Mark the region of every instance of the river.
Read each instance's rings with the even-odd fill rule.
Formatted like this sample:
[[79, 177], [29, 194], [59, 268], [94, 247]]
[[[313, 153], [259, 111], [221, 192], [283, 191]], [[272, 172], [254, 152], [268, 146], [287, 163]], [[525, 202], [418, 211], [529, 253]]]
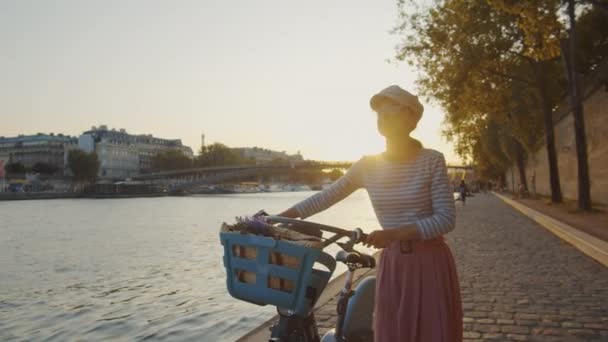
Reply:
[[[313, 192], [287, 192], [254, 194], [122, 199], [88, 199], [0, 202], [0, 340], [21, 341], [111, 340], [232, 341], [273, 316], [275, 312], [273, 307], [263, 307], [235, 300], [226, 292], [225, 271], [222, 262], [223, 251], [218, 239], [218, 231], [222, 222], [233, 222], [235, 217], [254, 213], [261, 208], [273, 214], [309, 196]], [[366, 232], [376, 229], [378, 225], [366, 192], [360, 189], [345, 200], [326, 211], [309, 218], [313, 221], [347, 228], [362, 227]]]

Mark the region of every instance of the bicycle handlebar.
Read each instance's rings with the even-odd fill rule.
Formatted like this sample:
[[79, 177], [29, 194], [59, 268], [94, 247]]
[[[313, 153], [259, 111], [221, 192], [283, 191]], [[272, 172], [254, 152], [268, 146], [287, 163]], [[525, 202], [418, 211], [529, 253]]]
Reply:
[[335, 236], [327, 240], [329, 243], [325, 244], [325, 246], [337, 241], [340, 237], [349, 237], [352, 244], [362, 242], [366, 240], [367, 236], [359, 227], [353, 230], [348, 230], [340, 228], [322, 224], [301, 220], [278, 216], [273, 215], [266, 218], [269, 223], [281, 223], [290, 225], [307, 230], [320, 231], [327, 231], [335, 234]]

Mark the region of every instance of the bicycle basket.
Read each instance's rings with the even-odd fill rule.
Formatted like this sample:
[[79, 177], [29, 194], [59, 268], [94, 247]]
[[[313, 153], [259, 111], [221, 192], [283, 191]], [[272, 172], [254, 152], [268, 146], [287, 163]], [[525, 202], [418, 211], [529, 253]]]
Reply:
[[[259, 305], [273, 305], [285, 310], [289, 310], [298, 315], [304, 316], [311, 310], [328, 282], [336, 266], [334, 258], [321, 250], [302, 246], [289, 242], [261, 236], [228, 232], [221, 232], [219, 237], [224, 248], [224, 264], [227, 274], [227, 284], [228, 292], [235, 298]], [[327, 270], [314, 269], [315, 262], [325, 266]], [[243, 273], [250, 274], [249, 278], [243, 279]], [[287, 264], [282, 260], [292, 260]], [[249, 252], [243, 254], [244, 249]], [[279, 280], [279, 287], [275, 280]]]

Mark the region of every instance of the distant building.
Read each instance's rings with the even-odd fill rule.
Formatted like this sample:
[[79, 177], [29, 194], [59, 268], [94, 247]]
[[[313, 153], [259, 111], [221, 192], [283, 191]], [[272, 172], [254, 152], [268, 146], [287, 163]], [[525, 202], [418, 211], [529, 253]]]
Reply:
[[236, 152], [245, 159], [254, 159], [257, 164], [261, 164], [271, 162], [275, 160], [296, 161], [302, 161], [303, 159], [302, 155], [298, 152], [297, 154], [293, 155], [289, 155], [284, 151], [279, 152], [257, 147], [246, 147], [244, 148], [232, 148], [232, 150]]
[[4, 162], [5, 165], [9, 163], [21, 163], [26, 169], [30, 169], [37, 163], [42, 162], [54, 165], [59, 169], [59, 174], [64, 175], [67, 170], [67, 155], [70, 149], [77, 148], [78, 138], [60, 134], [45, 134], [39, 133], [35, 135], [23, 135], [8, 138], [0, 137], [0, 157]]
[[101, 125], [83, 133], [78, 140], [78, 146], [83, 150], [87, 152], [96, 151], [100, 162], [100, 169], [99, 176], [102, 178], [118, 178], [122, 179], [129, 178], [140, 173], [150, 171], [152, 166], [152, 159], [157, 153], [169, 150], [178, 150], [191, 159], [194, 156], [191, 148], [183, 145], [180, 139], [164, 139], [155, 137], [151, 135], [135, 135], [127, 133], [124, 129], [117, 130], [113, 129], [108, 129], [106, 125]]
[[8, 164], [10, 163], [10, 156], [8, 151], [3, 151], [1, 152], [0, 153], [0, 163], [2, 163], [2, 171], [4, 171], [4, 167]]

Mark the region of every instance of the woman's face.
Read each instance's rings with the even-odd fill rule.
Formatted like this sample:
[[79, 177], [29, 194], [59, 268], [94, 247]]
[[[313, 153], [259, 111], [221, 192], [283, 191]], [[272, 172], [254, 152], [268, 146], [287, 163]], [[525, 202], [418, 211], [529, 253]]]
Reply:
[[388, 101], [386, 101], [381, 104], [377, 110], [377, 125], [379, 133], [387, 138], [396, 139], [408, 137], [411, 132], [416, 128], [416, 120], [410, 111], [406, 110], [398, 104]]

